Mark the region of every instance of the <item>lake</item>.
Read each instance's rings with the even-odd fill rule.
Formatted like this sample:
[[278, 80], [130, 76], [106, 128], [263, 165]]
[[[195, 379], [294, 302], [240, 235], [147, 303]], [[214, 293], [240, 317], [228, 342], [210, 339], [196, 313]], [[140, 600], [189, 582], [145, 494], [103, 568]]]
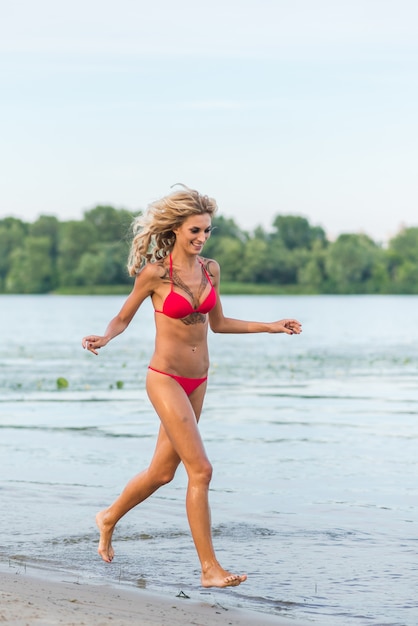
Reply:
[[[123, 302], [122, 296], [49, 296], [0, 296], [0, 563], [17, 567], [43, 568], [90, 582], [131, 585], [173, 595], [181, 590], [191, 597], [265, 612], [324, 626], [415, 626], [418, 622], [417, 501], [418, 425], [418, 296], [223, 296], [224, 313], [234, 318], [266, 320], [295, 317], [303, 322], [303, 335], [210, 335], [211, 368], [201, 430], [214, 471], [210, 495], [215, 546], [221, 563], [233, 571], [248, 572], [249, 581], [234, 590], [202, 590], [199, 586], [199, 566], [185, 516], [186, 475], [181, 467], [174, 481], [126, 516], [117, 527], [114, 538], [116, 557], [112, 564], [104, 564], [98, 556], [94, 513], [112, 502], [130, 477], [147, 465], [153, 451], [158, 422], [143, 387], [154, 340], [153, 313], [150, 303], [145, 303], [127, 330], [95, 356], [81, 349], [81, 336], [102, 332]], [[60, 376], [69, 382], [67, 388], [56, 387]]]

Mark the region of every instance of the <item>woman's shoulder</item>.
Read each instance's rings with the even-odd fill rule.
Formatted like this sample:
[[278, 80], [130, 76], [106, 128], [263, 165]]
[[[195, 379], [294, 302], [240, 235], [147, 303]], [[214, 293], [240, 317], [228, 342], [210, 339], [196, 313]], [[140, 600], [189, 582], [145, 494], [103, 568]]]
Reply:
[[164, 261], [164, 259], [155, 261], [145, 263], [136, 276], [136, 281], [143, 284], [147, 284], [153, 289], [156, 283], [160, 284], [162, 279], [168, 274], [168, 270]]
[[146, 262], [142, 268], [141, 267], [140, 273], [144, 273], [147, 276], [153, 276], [157, 275], [159, 276], [166, 271], [167, 265], [166, 258]]
[[200, 259], [207, 272], [213, 277], [215, 277], [219, 274], [220, 270], [220, 267], [218, 262], [214, 259], [204, 257], [200, 257]]

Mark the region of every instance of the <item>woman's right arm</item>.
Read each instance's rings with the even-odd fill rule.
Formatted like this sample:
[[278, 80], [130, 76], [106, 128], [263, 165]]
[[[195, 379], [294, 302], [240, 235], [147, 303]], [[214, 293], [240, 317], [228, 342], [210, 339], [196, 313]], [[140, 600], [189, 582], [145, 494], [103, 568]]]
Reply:
[[130, 323], [138, 309], [144, 300], [153, 293], [155, 284], [156, 268], [151, 264], [147, 264], [141, 271], [136, 278], [133, 288], [118, 314], [110, 321], [105, 331], [104, 335], [87, 335], [82, 340], [82, 347], [97, 355], [97, 350], [106, 345], [112, 339], [123, 332]]

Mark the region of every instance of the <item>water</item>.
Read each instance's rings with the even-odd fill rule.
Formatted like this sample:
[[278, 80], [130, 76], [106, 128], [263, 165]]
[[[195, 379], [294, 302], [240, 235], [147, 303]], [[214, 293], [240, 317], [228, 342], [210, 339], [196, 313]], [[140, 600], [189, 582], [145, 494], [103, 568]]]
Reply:
[[[154, 345], [153, 313], [146, 302], [126, 332], [95, 356], [81, 350], [80, 337], [91, 332], [101, 332], [124, 300], [118, 297], [0, 296], [0, 563], [52, 569], [79, 577], [83, 581], [133, 585], [173, 595], [182, 590], [190, 596], [275, 614], [320, 625], [416, 626], [418, 622], [417, 501], [418, 375], [418, 297], [353, 297], [223, 297], [224, 312], [233, 317], [268, 320], [288, 316], [297, 317], [305, 324], [302, 336], [242, 335], [210, 335], [211, 359], [210, 382], [200, 427], [215, 471], [210, 494], [215, 544], [221, 562], [233, 570], [248, 572], [249, 582], [236, 589], [203, 592], [198, 586], [199, 570], [184, 511], [186, 477], [181, 467], [174, 481], [121, 520], [115, 535], [116, 560], [109, 566], [96, 557], [95, 512], [112, 501], [132, 475], [145, 466], [152, 455], [158, 423], [144, 391], [146, 368]], [[66, 377], [69, 388], [57, 389], [57, 377]]]

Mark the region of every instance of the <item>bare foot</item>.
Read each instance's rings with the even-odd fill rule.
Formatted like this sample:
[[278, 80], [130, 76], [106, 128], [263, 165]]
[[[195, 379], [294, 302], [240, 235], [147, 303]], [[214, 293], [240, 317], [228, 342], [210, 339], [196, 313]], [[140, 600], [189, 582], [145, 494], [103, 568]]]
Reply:
[[247, 580], [247, 575], [245, 574], [240, 575], [232, 574], [216, 564], [211, 567], [204, 572], [202, 572], [201, 579], [201, 583], [203, 587], [217, 587], [221, 588], [239, 585]]
[[105, 562], [111, 562], [114, 557], [114, 551], [111, 543], [114, 527], [114, 526], [106, 522], [106, 510], [99, 512], [96, 516], [96, 523], [98, 527], [100, 532], [100, 536], [98, 550], [99, 554]]

